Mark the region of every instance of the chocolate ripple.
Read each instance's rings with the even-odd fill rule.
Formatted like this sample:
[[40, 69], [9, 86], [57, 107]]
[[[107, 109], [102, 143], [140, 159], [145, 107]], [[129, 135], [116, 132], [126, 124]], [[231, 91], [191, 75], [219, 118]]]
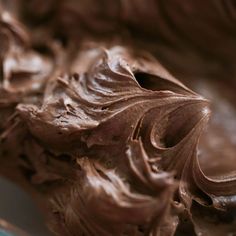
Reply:
[[[0, 36], [2, 43], [0, 47], [0, 112], [1, 117], [0, 134], [0, 173], [18, 182], [30, 192], [44, 211], [52, 231], [57, 235], [175, 235], [183, 233], [201, 235], [223, 235], [234, 233], [235, 226], [235, 209], [236, 175], [227, 171], [223, 176], [221, 171], [212, 175], [208, 169], [207, 158], [201, 157], [203, 161], [199, 161], [199, 150], [207, 150], [209, 139], [204, 137], [211, 113], [218, 110], [209, 101], [191, 90], [168, 72], [156, 58], [136, 47], [114, 45], [116, 41], [109, 43], [96, 42], [89, 45], [81, 42], [97, 32], [113, 32], [116, 27], [138, 29], [150, 36], [156, 37], [155, 27], [145, 27], [163, 13], [164, 18], [173, 14], [176, 18], [175, 22], [179, 24], [178, 32], [169, 32], [170, 26], [174, 23], [169, 20], [159, 27], [166, 36], [174, 34], [169, 43], [174, 43], [183, 36], [188, 44], [205, 54], [231, 56], [228, 51], [220, 48], [216, 54], [205, 48], [205, 40], [195, 42], [195, 36], [185, 34], [183, 25], [190, 27], [184, 17], [195, 10], [191, 3], [184, 6], [173, 3], [177, 10], [176, 16], [162, 1], [151, 1], [153, 7], [151, 11], [139, 1], [106, 5], [106, 1], [98, 2], [91, 11], [92, 17], [87, 14], [88, 3], [77, 5], [72, 1], [60, 1], [57, 5], [50, 1], [39, 9], [32, 23], [43, 26], [46, 22], [50, 22], [49, 31], [44, 34], [50, 42], [43, 42], [32, 28], [27, 30], [7, 12], [1, 10]], [[55, 25], [65, 25], [65, 43], [54, 29]], [[214, 25], [216, 19], [213, 13], [206, 18]], [[75, 38], [83, 32], [90, 32], [79, 41]], [[203, 25], [201, 21], [195, 25], [196, 29]], [[108, 15], [103, 15], [104, 5]], [[214, 33], [206, 33], [210, 38]], [[206, 142], [205, 147], [199, 140]], [[120, 16], [120, 9], [125, 9]], [[140, 23], [141, 18], [147, 20]], [[78, 32], [73, 28], [78, 26]], [[71, 28], [67, 27], [72, 22]]]

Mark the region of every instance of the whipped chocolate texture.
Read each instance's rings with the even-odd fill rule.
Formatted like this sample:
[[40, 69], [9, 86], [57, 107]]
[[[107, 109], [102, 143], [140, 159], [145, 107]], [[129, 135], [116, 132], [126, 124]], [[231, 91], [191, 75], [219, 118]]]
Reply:
[[[234, 126], [236, 115], [234, 100], [235, 83], [233, 79], [228, 79], [226, 84], [218, 79], [211, 80], [199, 78], [185, 79], [185, 85], [169, 73], [158, 60], [157, 54], [164, 55], [163, 45], [160, 40], [160, 51], [157, 46], [153, 56], [149, 53], [153, 46], [153, 40], [160, 35], [151, 24], [155, 18], [160, 31], [168, 33], [169, 28], [157, 17], [170, 11], [162, 1], [150, 1], [150, 6], [137, 1], [117, 1], [113, 4], [103, 1], [53, 1], [42, 2], [34, 0], [28, 1], [5, 3], [0, 10], [0, 174], [16, 182], [31, 194], [42, 210], [49, 228], [57, 236], [137, 236], [234, 235], [236, 231], [236, 197], [235, 130]], [[188, 5], [178, 5], [176, 1], [170, 1], [181, 12], [198, 12], [193, 3]], [[230, 59], [232, 51], [226, 47], [216, 52], [220, 62]], [[187, 30], [180, 15], [173, 14], [172, 20]], [[166, 61], [173, 60], [166, 47]], [[189, 89], [186, 85], [199, 92], [199, 94]], [[117, 35], [118, 28], [122, 31], [121, 35]], [[180, 34], [171, 32], [177, 38]]]

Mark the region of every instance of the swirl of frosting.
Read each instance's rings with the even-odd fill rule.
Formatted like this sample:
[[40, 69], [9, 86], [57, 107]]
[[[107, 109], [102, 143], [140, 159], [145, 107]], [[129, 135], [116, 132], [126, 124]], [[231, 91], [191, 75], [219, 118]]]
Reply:
[[[139, 192], [132, 190], [132, 185], [130, 186], [113, 170], [106, 169], [98, 163], [83, 157], [77, 161], [81, 169], [78, 173], [79, 177], [72, 188], [67, 193], [57, 194], [53, 201], [53, 213], [64, 219], [64, 225], [59, 221], [56, 229], [60, 236], [63, 231], [63, 235], [79, 235], [95, 235], [144, 235], [142, 233], [157, 234], [162, 231], [167, 232], [173, 232], [173, 225], [168, 225], [168, 217], [175, 217], [170, 214], [171, 197], [174, 189], [174, 182], [167, 173], [153, 173], [153, 178], [150, 182], [153, 186], [152, 195]], [[130, 151], [129, 156], [133, 157], [133, 151]], [[146, 172], [147, 176], [152, 172]], [[130, 146], [131, 150], [134, 147]]]
[[31, 39], [26, 29], [10, 14], [6, 11], [2, 10], [0, 12], [0, 42], [1, 40], [0, 49], [0, 109], [1, 113], [0, 118], [0, 131], [7, 121], [7, 119], [14, 111], [14, 107], [19, 103], [30, 102], [32, 103], [40, 101], [37, 97], [39, 97], [45, 82], [53, 72], [53, 63], [49, 58], [38, 53], [30, 48]]
[[[215, 209], [228, 207], [234, 205], [235, 185], [234, 177], [221, 179], [212, 179], [204, 174], [198, 162], [197, 149], [199, 139], [208, 121], [210, 113], [208, 106], [208, 101], [190, 90], [172, 76], [153, 58], [147, 54], [138, 54], [121, 47], [114, 47], [109, 50], [101, 49], [91, 49], [80, 53], [77, 58], [71, 66], [72, 75], [65, 75], [53, 80], [48, 81], [42, 105], [24, 104], [18, 105], [17, 110], [22, 120], [27, 126], [34, 137], [47, 149], [61, 153], [69, 153], [75, 160], [77, 155], [99, 160], [104, 167], [99, 168], [106, 175], [115, 168], [118, 175], [123, 177], [134, 189], [142, 194], [153, 196], [153, 192], [168, 185], [168, 176], [167, 172], [171, 172], [178, 181], [178, 198], [171, 197], [172, 205], [175, 200], [183, 203], [193, 223], [198, 225], [191, 212], [193, 200], [203, 206], [207, 205]], [[109, 176], [103, 180], [96, 180], [103, 190], [96, 190], [96, 186], [89, 182], [89, 191], [110, 193], [103, 184]], [[77, 198], [84, 198], [86, 194], [79, 197], [76, 190], [69, 197], [72, 202], [68, 202], [71, 212]], [[92, 173], [96, 172], [96, 168], [91, 170], [93, 164], [86, 164], [89, 168], [84, 166], [85, 180]], [[99, 222], [90, 222], [86, 232], [93, 235], [93, 224], [99, 225]], [[170, 227], [173, 233], [178, 225], [178, 213], [175, 214], [175, 227]], [[112, 207], [123, 214], [117, 201]], [[68, 218], [69, 222], [75, 225], [78, 220]], [[113, 182], [114, 194], [121, 195], [116, 188]], [[101, 197], [100, 195], [91, 199], [92, 203]], [[48, 175], [41, 183], [50, 179], [52, 175]], [[98, 179], [103, 177], [103, 175], [94, 174]], [[142, 144], [133, 145], [139, 139]], [[104, 205], [108, 204], [105, 200], [110, 198], [106, 194]], [[114, 233], [115, 228], [111, 228], [109, 232]], [[98, 215], [102, 217], [103, 213], [99, 211]], [[157, 171], [158, 175], [152, 174], [153, 171]], [[64, 208], [62, 215], [67, 214]], [[127, 188], [122, 185], [118, 189]], [[75, 182], [80, 181], [80, 176]], [[93, 162], [90, 160], [85, 163]]]
[[0, 11], [0, 30], [1, 44], [0, 48], [1, 56], [0, 54], [1, 79], [0, 77], [1, 85], [1, 96], [2, 98], [0, 103], [4, 105], [4, 100], [9, 102], [12, 99], [4, 99], [5, 96], [13, 97], [17, 100], [20, 101], [23, 95], [39, 91], [43, 85], [47, 77], [52, 73], [53, 65], [50, 60], [46, 57], [41, 55], [34, 51], [30, 49], [30, 38], [28, 33], [24, 27], [6, 11]]
[[[7, 167], [15, 168], [43, 199], [43, 203], [51, 209], [51, 229], [58, 235], [166, 235], [181, 234], [185, 227], [189, 226], [188, 233], [200, 235], [229, 235], [235, 232], [236, 174], [207, 176], [198, 159], [199, 141], [207, 125], [210, 115], [209, 102], [201, 96], [193, 92], [167, 72], [156, 59], [146, 53], [118, 46], [107, 49], [94, 47], [84, 49], [81, 43], [87, 37], [96, 34], [95, 39], [109, 34], [107, 41], [113, 46], [113, 39], [121, 29], [120, 41], [127, 45], [131, 41], [133, 49], [138, 45], [159, 55], [171, 64], [187, 68], [192, 74], [195, 68], [214, 70], [215, 65], [230, 65], [226, 68], [232, 69], [229, 61], [235, 57], [234, 52], [235, 7], [231, 0], [226, 3], [210, 1], [205, 4], [203, 9], [201, 3], [190, 1], [184, 5], [177, 0], [166, 1], [150, 0], [146, 3], [132, 0], [111, 2], [105, 0], [95, 1], [59, 1], [51, 0], [41, 4], [39, 0], [23, 1], [25, 18], [33, 19], [28, 25], [39, 25], [41, 29], [30, 34], [17, 20], [4, 10], [0, 10], [0, 146], [1, 174], [9, 171], [1, 165], [11, 161]], [[45, 47], [49, 44], [42, 42], [49, 32], [51, 38], [61, 40], [68, 49], [65, 54], [52, 57], [42, 53], [35, 41]], [[193, 61], [202, 62], [202, 56], [213, 59], [212, 64], [198, 63], [198, 67], [188, 67]], [[34, 16], [26, 12], [35, 7]], [[48, 23], [48, 31], [44, 32], [44, 22]], [[226, 42], [229, 47], [217, 47]], [[193, 25], [191, 19], [199, 18]], [[212, 47], [208, 47], [208, 41], [212, 41]], [[153, 22], [158, 22], [157, 28]]]
[[[126, 50], [120, 47], [116, 47], [108, 51], [104, 50], [92, 50], [83, 56], [90, 58], [84, 65], [85, 68], [81, 69], [81, 64], [82, 56], [79, 56], [72, 68], [75, 73], [71, 76], [58, 77], [57, 79], [49, 82], [46, 89], [43, 104], [39, 107], [32, 105], [19, 105], [18, 109], [23, 119], [27, 122], [32, 133], [39, 138], [52, 145], [58, 145], [58, 142], [63, 145], [59, 148], [66, 149], [67, 144], [71, 145], [79, 140], [86, 142], [89, 147], [96, 145], [110, 145], [125, 142], [130, 138], [143, 114], [153, 109], [168, 106], [172, 109], [183, 103], [199, 103], [199, 97], [166, 72], [161, 65], [153, 59], [143, 57], [139, 60], [135, 60]], [[166, 90], [170, 86], [172, 91], [152, 91], [147, 87], [151, 87], [154, 79], [154, 90]], [[50, 129], [51, 133], [44, 133], [44, 128]], [[143, 89], [138, 80], [142, 83], [147, 83]], [[109, 130], [109, 133], [104, 135], [103, 130]], [[148, 77], [146, 82], [142, 77]], [[136, 80], [135, 75], [141, 78]], [[118, 141], [115, 136], [118, 136]]]

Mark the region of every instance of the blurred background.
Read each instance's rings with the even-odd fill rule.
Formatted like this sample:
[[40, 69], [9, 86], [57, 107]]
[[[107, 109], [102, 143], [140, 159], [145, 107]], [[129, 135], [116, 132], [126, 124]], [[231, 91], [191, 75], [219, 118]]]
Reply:
[[49, 236], [51, 235], [48, 231], [45, 226], [41, 215], [35, 204], [30, 197], [30, 196], [17, 186], [4, 178], [0, 178], [0, 219], [3, 219], [20, 228], [29, 233], [29, 235], [36, 236]]

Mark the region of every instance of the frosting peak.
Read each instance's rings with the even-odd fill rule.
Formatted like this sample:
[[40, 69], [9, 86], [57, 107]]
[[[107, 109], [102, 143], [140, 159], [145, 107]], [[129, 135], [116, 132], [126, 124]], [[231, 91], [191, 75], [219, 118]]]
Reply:
[[[208, 101], [202, 97], [193, 92], [172, 76], [151, 56], [142, 54], [137, 55], [133, 52], [122, 47], [117, 47], [109, 49], [92, 49], [83, 51], [72, 64], [73, 73], [60, 76], [47, 82], [42, 103], [38, 105], [26, 104], [18, 104], [17, 110], [22, 120], [27, 126], [32, 134], [41, 144], [52, 152], [69, 153], [77, 163], [73, 176], [73, 190], [58, 195], [54, 203], [55, 211], [65, 219], [64, 230], [70, 235], [67, 231], [74, 230], [80, 230], [90, 236], [97, 232], [102, 235], [117, 235], [127, 232], [136, 232], [140, 226], [143, 232], [159, 232], [165, 224], [167, 232], [174, 232], [179, 222], [178, 215], [172, 214], [177, 211], [175, 204], [183, 205], [190, 211], [192, 201], [199, 198], [194, 188], [204, 191], [197, 181], [196, 173], [202, 173], [197, 161], [197, 147], [200, 136], [207, 123], [210, 113]], [[41, 183], [51, 181], [52, 175], [47, 174]], [[131, 222], [126, 216], [139, 214], [141, 218], [134, 217]], [[84, 208], [82, 215], [77, 216], [82, 203]], [[114, 220], [111, 216], [110, 208], [116, 211]], [[167, 218], [171, 218], [175, 223], [171, 226], [168, 222]], [[84, 227], [78, 222], [82, 220], [88, 226]], [[162, 202], [159, 208], [153, 206], [158, 202]], [[112, 227], [104, 228], [104, 221]], [[179, 192], [179, 198], [174, 197], [175, 191]], [[68, 208], [75, 213], [67, 215]], [[91, 222], [90, 214], [96, 216]], [[130, 228], [129, 224], [135, 224], [134, 228]], [[85, 56], [86, 61], [81, 68]], [[148, 224], [156, 222], [152, 227]], [[204, 197], [199, 203], [205, 202]], [[146, 212], [143, 216], [139, 211]], [[81, 159], [82, 155], [89, 157]], [[93, 158], [99, 161], [94, 163]], [[163, 196], [167, 201], [162, 200]]]

